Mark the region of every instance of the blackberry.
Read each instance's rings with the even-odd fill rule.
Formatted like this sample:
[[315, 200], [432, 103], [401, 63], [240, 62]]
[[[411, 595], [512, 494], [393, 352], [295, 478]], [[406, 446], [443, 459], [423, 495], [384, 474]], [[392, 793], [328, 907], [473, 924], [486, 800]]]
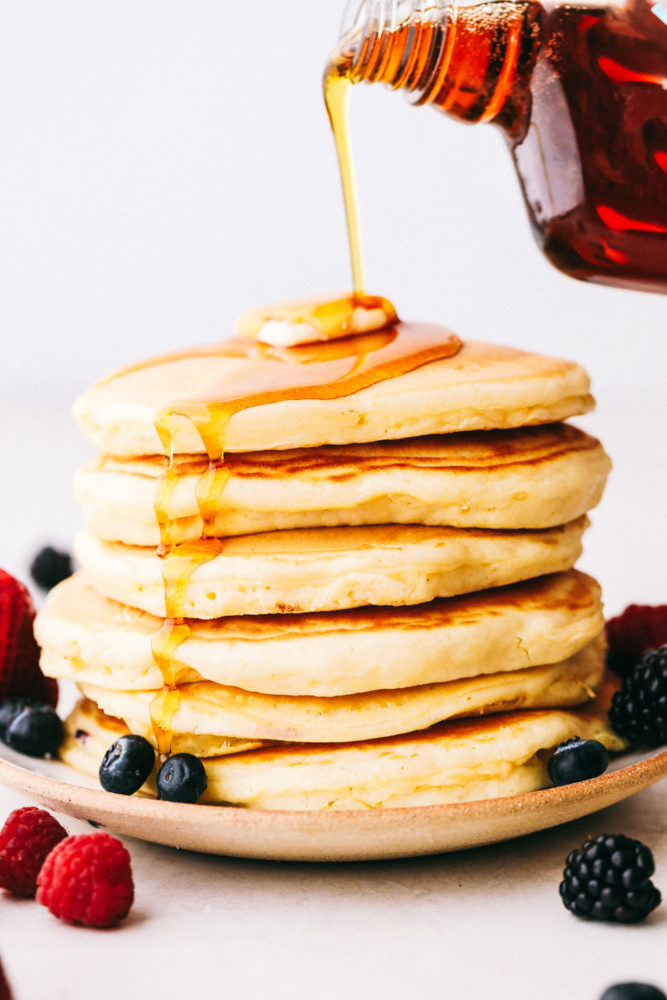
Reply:
[[107, 751], [99, 768], [99, 780], [104, 790], [125, 795], [134, 794], [144, 783], [152, 771], [155, 761], [155, 752], [151, 744], [143, 737], [131, 733], [118, 737]]
[[623, 923], [638, 923], [661, 903], [661, 893], [650, 880], [654, 872], [654, 861], [651, 851], [640, 842], [620, 834], [603, 834], [586, 842], [568, 855], [559, 891], [565, 907], [576, 915], [585, 919]]
[[559, 745], [554, 751], [547, 765], [548, 774], [554, 785], [561, 786], [599, 776], [606, 770], [609, 762], [609, 754], [603, 744], [595, 740], [585, 740], [575, 737]]
[[48, 591], [63, 580], [71, 576], [73, 572], [72, 560], [69, 553], [57, 550], [50, 546], [46, 546], [37, 553], [30, 566], [30, 574], [32, 579], [41, 589]]
[[207, 787], [207, 778], [204, 766], [199, 758], [189, 753], [179, 753], [168, 758], [159, 769], [156, 780], [157, 784], [158, 798], [172, 802], [193, 803], [197, 802]]
[[626, 737], [633, 746], [657, 747], [667, 742], [667, 644], [657, 649], [646, 651], [632, 673], [625, 678], [619, 691], [614, 694], [609, 712], [609, 719], [612, 726], [619, 735]]
[[600, 1000], [667, 1000], [667, 998], [662, 990], [652, 985], [634, 982], [614, 984], [605, 991]]
[[23, 754], [34, 757], [55, 756], [64, 737], [64, 727], [61, 719], [50, 705], [40, 704], [24, 707], [11, 719], [6, 730], [5, 741], [8, 746]]

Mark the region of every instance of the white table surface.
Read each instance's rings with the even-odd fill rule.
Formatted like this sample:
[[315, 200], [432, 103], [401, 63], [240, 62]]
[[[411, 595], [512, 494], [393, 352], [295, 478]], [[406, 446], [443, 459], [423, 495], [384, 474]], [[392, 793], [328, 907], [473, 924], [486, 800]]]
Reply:
[[[500, 845], [454, 854], [389, 862], [316, 865], [258, 862], [192, 854], [128, 839], [136, 885], [136, 902], [128, 920], [116, 930], [104, 932], [65, 926], [36, 903], [0, 896], [0, 956], [17, 1000], [116, 1000], [119, 996], [171, 998], [327, 998], [488, 1000], [499, 997], [520, 1000], [597, 1000], [609, 983], [630, 980], [650, 981], [667, 991], [667, 904], [644, 924], [632, 927], [589, 924], [572, 917], [559, 902], [558, 884], [566, 855], [589, 835], [618, 831], [645, 841], [654, 851], [657, 869], [654, 881], [667, 894], [667, 784], [665, 780], [624, 803], [580, 821]], [[616, 465], [604, 500], [595, 513], [580, 566], [602, 581], [609, 615], [632, 602], [659, 603], [665, 599], [665, 521], [664, 404], [656, 394], [606, 393], [595, 414], [576, 422], [602, 438]], [[29, 556], [47, 541], [69, 546], [80, 520], [70, 490], [72, 472], [89, 451], [70, 422], [66, 406], [46, 403], [35, 410], [5, 399], [0, 405], [0, 460], [4, 484], [0, 500], [0, 564], [26, 579]], [[27, 800], [0, 787], [0, 819]], [[70, 833], [90, 830], [84, 823], [61, 816]]]

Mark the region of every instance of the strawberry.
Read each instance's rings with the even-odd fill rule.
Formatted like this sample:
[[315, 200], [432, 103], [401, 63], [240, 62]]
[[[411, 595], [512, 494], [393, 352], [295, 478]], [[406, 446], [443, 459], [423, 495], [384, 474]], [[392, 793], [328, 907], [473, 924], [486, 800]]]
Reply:
[[44, 676], [39, 665], [39, 648], [33, 634], [35, 611], [29, 592], [19, 581], [0, 568], [0, 703], [10, 696], [17, 695], [30, 696], [55, 707], [58, 696], [57, 682]]

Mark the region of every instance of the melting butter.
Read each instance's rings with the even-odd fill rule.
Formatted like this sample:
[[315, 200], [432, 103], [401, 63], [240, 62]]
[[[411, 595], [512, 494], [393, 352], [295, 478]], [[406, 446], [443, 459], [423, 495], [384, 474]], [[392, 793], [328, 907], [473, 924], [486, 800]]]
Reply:
[[333, 340], [352, 335], [368, 333], [383, 329], [398, 320], [397, 313], [392, 303], [387, 298], [359, 293], [354, 293], [332, 299], [304, 299], [250, 310], [239, 316], [234, 332], [239, 337], [276, 347], [290, 347]]

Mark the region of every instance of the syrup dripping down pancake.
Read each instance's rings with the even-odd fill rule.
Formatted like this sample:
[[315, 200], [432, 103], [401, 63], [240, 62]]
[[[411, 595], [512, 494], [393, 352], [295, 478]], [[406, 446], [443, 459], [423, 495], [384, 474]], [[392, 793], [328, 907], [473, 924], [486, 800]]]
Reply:
[[177, 687], [175, 704], [173, 692], [111, 690], [86, 684], [81, 685], [82, 694], [109, 715], [122, 718], [133, 732], [155, 743], [154, 721], [168, 717], [170, 753], [189, 752], [205, 758], [219, 753], [220, 740], [227, 747], [229, 738], [252, 741], [315, 743], [345, 743], [396, 735], [424, 729], [449, 718], [481, 716], [521, 708], [561, 708], [589, 702], [601, 684], [604, 667], [604, 638], [603, 633], [570, 658], [559, 663], [410, 688], [368, 692], [326, 698], [307, 696], [281, 696], [261, 694], [204, 682]]
[[[209, 464], [204, 456], [176, 456], [173, 465], [174, 488], [167, 495], [165, 515], [173, 543], [196, 540], [203, 535], [221, 537], [295, 528], [394, 523], [501, 529], [547, 528], [571, 521], [593, 508], [601, 497], [610, 464], [600, 443], [566, 423], [512, 430], [464, 433], [369, 444], [228, 455], [225, 460], [226, 481], [207, 505], [212, 512], [203, 523], [199, 500]], [[158, 545], [162, 539], [154, 507], [157, 484], [167, 461], [158, 455], [124, 460], [102, 455], [90, 461], [75, 477], [75, 491], [89, 529], [101, 539], [141, 546]]]
[[[587, 412], [593, 405], [589, 380], [583, 369], [576, 364], [497, 345], [468, 341], [454, 356], [434, 361], [337, 399], [285, 399], [247, 408], [233, 414], [224, 428], [224, 452], [244, 452], [369, 442], [434, 434], [550, 423]], [[125, 457], [161, 454], [195, 454], [207, 451], [192, 418], [208, 412], [217, 395], [226, 397], [252, 368], [247, 357], [225, 355], [224, 344], [171, 357], [154, 359], [115, 374], [90, 389], [76, 401], [73, 412], [84, 433], [106, 454]], [[169, 451], [156, 430], [155, 419], [163, 412], [169, 412]], [[417, 334], [425, 328], [418, 324], [397, 324], [400, 330]]]
[[[233, 617], [211, 621], [188, 621], [189, 635], [177, 648], [174, 659], [174, 685], [185, 685], [203, 681], [270, 695], [326, 697], [447, 682], [556, 663], [572, 657], [594, 641], [604, 627], [599, 585], [590, 577], [575, 570], [479, 593], [401, 608], [360, 608], [347, 611], [310, 614]], [[36, 621], [36, 634], [42, 649], [42, 667], [47, 675], [111, 690], [160, 690], [164, 681], [152, 654], [151, 642], [162, 620], [102, 597], [83, 574], [77, 574], [52, 589]]]
[[207, 539], [171, 548], [162, 560], [153, 549], [103, 542], [86, 530], [79, 535], [75, 548], [77, 557], [101, 594], [159, 617], [213, 619], [225, 616], [326, 611], [370, 605], [397, 606], [429, 602], [435, 598], [468, 593], [572, 568], [581, 552], [581, 538], [588, 523], [585, 516], [569, 524], [540, 531], [499, 531], [406, 525], [298, 529], [224, 539]]

